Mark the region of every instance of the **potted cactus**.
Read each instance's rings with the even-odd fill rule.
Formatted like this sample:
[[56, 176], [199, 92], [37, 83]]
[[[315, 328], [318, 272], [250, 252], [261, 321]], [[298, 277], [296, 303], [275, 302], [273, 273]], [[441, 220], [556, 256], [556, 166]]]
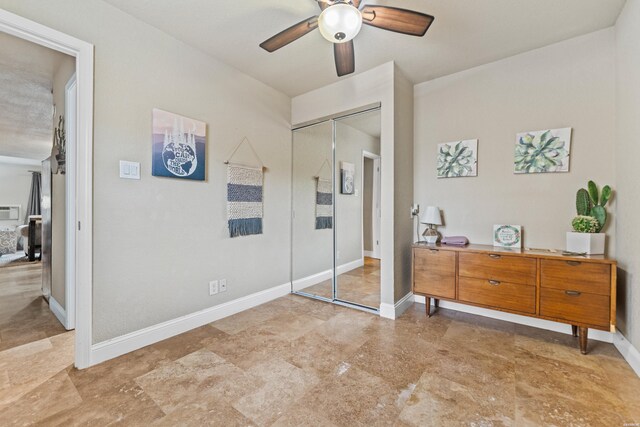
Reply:
[[604, 254], [606, 234], [602, 232], [608, 217], [605, 207], [611, 197], [612, 192], [611, 187], [607, 185], [603, 187], [601, 192], [598, 191], [598, 186], [592, 181], [588, 181], [588, 189], [583, 188], [577, 191], [576, 200], [577, 215], [572, 221], [573, 232], [568, 232], [566, 238], [567, 251], [575, 253], [596, 254]]

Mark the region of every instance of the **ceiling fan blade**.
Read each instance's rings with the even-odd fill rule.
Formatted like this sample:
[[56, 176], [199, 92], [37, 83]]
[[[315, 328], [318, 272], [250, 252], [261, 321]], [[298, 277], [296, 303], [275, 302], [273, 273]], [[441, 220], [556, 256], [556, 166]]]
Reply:
[[261, 47], [269, 52], [273, 52], [278, 49], [279, 49], [305, 35], [318, 27], [318, 17], [316, 16], [307, 19], [279, 33], [260, 44]]
[[372, 26], [387, 30], [409, 35], [418, 36], [420, 37], [424, 35], [434, 20], [433, 16], [414, 11], [409, 10], [383, 6], [365, 6], [362, 11], [363, 17], [363, 23]]
[[353, 73], [355, 70], [355, 64], [354, 47], [353, 40], [343, 43], [334, 43], [334, 52], [337, 75], [340, 77], [349, 74]]

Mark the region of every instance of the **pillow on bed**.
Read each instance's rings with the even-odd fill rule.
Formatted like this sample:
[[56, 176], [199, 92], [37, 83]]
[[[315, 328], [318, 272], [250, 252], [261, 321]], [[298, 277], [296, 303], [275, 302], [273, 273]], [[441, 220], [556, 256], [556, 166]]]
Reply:
[[16, 252], [17, 244], [17, 235], [14, 229], [0, 229], [0, 255], [8, 254], [12, 254]]

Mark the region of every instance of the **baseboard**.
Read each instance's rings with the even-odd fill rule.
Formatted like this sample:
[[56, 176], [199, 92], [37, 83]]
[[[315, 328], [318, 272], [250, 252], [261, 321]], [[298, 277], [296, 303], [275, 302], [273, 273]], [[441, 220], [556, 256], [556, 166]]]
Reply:
[[92, 366], [188, 331], [215, 321], [232, 315], [289, 294], [291, 290], [291, 283], [281, 285], [196, 312], [108, 340], [91, 346], [91, 353], [89, 366]]
[[617, 330], [614, 339], [613, 343], [618, 350], [627, 362], [640, 378], [640, 353], [624, 336], [619, 330]]
[[395, 319], [401, 316], [414, 302], [414, 295], [411, 293], [410, 292], [393, 305], [392, 304], [382, 303], [380, 306], [380, 316], [386, 318], [391, 319]]
[[50, 309], [55, 316], [65, 328], [67, 330], [69, 330], [67, 320], [66, 310], [57, 302], [53, 296], [50, 296], [49, 301], [49, 305]]
[[[571, 334], [571, 329], [569, 325], [562, 323], [504, 312], [468, 305], [452, 302], [440, 300], [439, 305], [440, 307], [466, 313], [473, 314], [514, 323], [567, 334]], [[614, 343], [614, 334], [604, 331], [589, 329], [589, 338], [600, 341], [610, 343]], [[419, 295], [415, 295], [414, 300], [418, 303], [425, 304], [425, 297]]]
[[[332, 270], [330, 269], [299, 279], [293, 281], [293, 290], [297, 292], [303, 290], [308, 287], [312, 286], [332, 278]], [[351, 262], [340, 265], [336, 268], [338, 276], [339, 275], [361, 267], [364, 265], [364, 257]]]

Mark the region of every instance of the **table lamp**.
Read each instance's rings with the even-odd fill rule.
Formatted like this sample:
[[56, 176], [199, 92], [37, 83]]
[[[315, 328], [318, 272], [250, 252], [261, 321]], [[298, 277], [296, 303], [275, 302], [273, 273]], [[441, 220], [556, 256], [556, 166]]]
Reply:
[[440, 236], [435, 226], [442, 225], [441, 213], [438, 207], [428, 206], [425, 213], [421, 219], [421, 223], [428, 225], [427, 229], [424, 231], [423, 235], [425, 238], [427, 243], [432, 244], [436, 244]]

